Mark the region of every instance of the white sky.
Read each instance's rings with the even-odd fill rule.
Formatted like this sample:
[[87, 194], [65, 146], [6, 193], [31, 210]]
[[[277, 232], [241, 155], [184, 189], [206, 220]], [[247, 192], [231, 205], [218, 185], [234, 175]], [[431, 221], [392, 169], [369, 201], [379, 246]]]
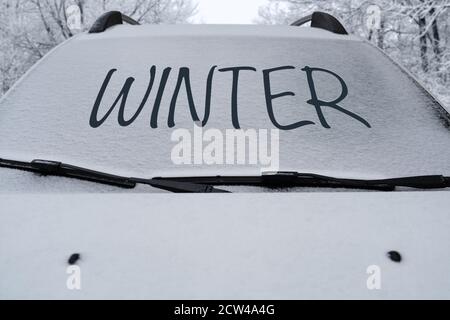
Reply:
[[268, 2], [268, 0], [195, 0], [198, 4], [198, 13], [195, 19], [198, 23], [221, 24], [247, 24], [252, 23], [254, 19], [258, 17], [258, 8]]

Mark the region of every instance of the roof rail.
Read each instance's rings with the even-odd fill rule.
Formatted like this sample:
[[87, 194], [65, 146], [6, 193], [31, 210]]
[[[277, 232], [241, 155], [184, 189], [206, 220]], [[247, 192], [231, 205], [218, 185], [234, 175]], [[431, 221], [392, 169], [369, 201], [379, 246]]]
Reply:
[[327, 30], [337, 34], [347, 35], [348, 33], [342, 24], [333, 16], [329, 14], [322, 12], [317, 11], [309, 15], [298, 20], [291, 24], [293, 26], [300, 26], [306, 23], [311, 21], [311, 27], [319, 28]]
[[88, 33], [99, 33], [103, 32], [107, 29], [115, 25], [122, 24], [125, 22], [132, 25], [139, 25], [139, 23], [130, 17], [125, 15], [118, 11], [111, 11], [103, 14], [96, 20], [90, 29]]

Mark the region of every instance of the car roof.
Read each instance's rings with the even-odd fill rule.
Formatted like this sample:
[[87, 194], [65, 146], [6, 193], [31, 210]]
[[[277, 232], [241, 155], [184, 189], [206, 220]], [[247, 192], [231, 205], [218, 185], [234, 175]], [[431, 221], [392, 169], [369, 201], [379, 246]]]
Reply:
[[[273, 100], [273, 110], [277, 123], [283, 126], [303, 120], [313, 124], [279, 132], [280, 142], [280, 170], [291, 170], [344, 176], [379, 177], [426, 174], [450, 174], [449, 114], [412, 76], [372, 45], [354, 36], [336, 34], [322, 29], [286, 26], [156, 25], [131, 26], [118, 25], [96, 34], [83, 33], [61, 44], [37, 63], [0, 101], [0, 157], [22, 160], [52, 159], [123, 175], [148, 176], [170, 175], [255, 174], [261, 171], [261, 165], [176, 165], [171, 160], [171, 152], [175, 143], [170, 137], [174, 130], [182, 128], [193, 131], [195, 127], [185, 89], [181, 87], [175, 110], [175, 126], [168, 126], [169, 109], [181, 68], [188, 69], [195, 107], [201, 119], [204, 113], [207, 76], [213, 66], [217, 66], [212, 83], [211, 114], [203, 130], [214, 128], [221, 130], [236, 129], [231, 119], [232, 73], [223, 71], [232, 67], [252, 67], [255, 71], [242, 71], [239, 79], [238, 112], [241, 129], [276, 129], [268, 114], [264, 72], [270, 69], [271, 93], [289, 92], [293, 93]], [[152, 66], [155, 72], [154, 85], [140, 115], [131, 123], [122, 126], [118, 122], [119, 103], [103, 123], [95, 128], [90, 121], [95, 103], [109, 72], [111, 77], [99, 104], [98, 119], [105, 115], [129, 78], [133, 82], [126, 101], [125, 117], [130, 118], [139, 106], [148, 87]], [[321, 106], [328, 128], [320, 118], [317, 109], [311, 102], [311, 78], [320, 100], [335, 101], [344, 90], [340, 78], [346, 83], [346, 95], [337, 105], [359, 117], [354, 117], [333, 107]], [[171, 68], [162, 96], [156, 128], [151, 127], [150, 120], [164, 70]]]
[[361, 38], [351, 35], [344, 35], [335, 33], [319, 28], [298, 27], [282, 25], [241, 25], [201, 24], [154, 25], [148, 24], [144, 25], [115, 25], [100, 33], [82, 33], [76, 40], [91, 39], [89, 40], [112, 38], [155, 37], [163, 37], [178, 36], [187, 37], [191, 36], [198, 37], [219, 37], [223, 36], [230, 37], [260, 37], [267, 38], [274, 37], [278, 38], [282, 37], [293, 38], [336, 39], [351, 41], [362, 41]]

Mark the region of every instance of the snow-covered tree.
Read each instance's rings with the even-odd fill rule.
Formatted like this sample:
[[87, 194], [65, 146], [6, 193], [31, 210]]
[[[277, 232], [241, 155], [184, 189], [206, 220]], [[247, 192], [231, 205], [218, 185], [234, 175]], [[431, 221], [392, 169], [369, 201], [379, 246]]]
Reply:
[[[51, 49], [66, 39], [72, 37], [74, 33], [87, 30], [102, 13], [113, 10], [118, 10], [140, 22], [156, 24], [165, 23], [188, 23], [196, 12], [196, 6], [192, 0], [129, 0], [125, 1], [115, 0], [0, 0], [0, 94], [5, 93], [24, 72]], [[71, 30], [68, 26], [68, 18], [66, 10], [71, 4], [79, 7], [81, 26], [80, 30]]]
[[[267, 24], [288, 24], [315, 11], [324, 11], [338, 17], [350, 32], [358, 35], [374, 43], [400, 62], [421, 80], [434, 94], [450, 107], [450, 45], [450, 0], [270, 0], [269, 4], [260, 8], [257, 22]], [[367, 28], [367, 20], [371, 18], [370, 8], [376, 5], [380, 11], [378, 29]]]

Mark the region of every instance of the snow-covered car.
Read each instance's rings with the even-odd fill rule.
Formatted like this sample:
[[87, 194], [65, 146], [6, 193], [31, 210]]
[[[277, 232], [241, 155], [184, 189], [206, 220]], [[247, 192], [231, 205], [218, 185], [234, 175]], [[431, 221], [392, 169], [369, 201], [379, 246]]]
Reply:
[[[154, 25], [122, 25], [135, 22], [115, 11], [102, 16], [91, 29], [64, 42], [39, 61], [0, 101], [0, 298], [142, 298], [167, 299], [450, 298], [450, 116], [446, 109], [406, 71], [380, 50], [364, 40], [349, 34], [334, 18], [318, 12], [292, 26]], [[298, 26], [309, 20], [312, 27]]]

